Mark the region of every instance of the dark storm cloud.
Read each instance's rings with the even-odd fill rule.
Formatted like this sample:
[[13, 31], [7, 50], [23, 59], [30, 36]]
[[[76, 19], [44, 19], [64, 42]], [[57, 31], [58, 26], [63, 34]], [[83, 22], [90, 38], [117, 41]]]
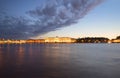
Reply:
[[40, 6], [33, 10], [28, 11], [27, 14], [31, 16], [32, 20], [21, 17], [19, 17], [5, 16], [4, 19], [0, 19], [0, 37], [5, 38], [23, 38], [27, 38], [31, 37], [36, 36], [47, 33], [47, 32], [54, 31], [62, 27], [65, 27], [75, 23], [77, 23], [78, 20], [82, 18], [94, 7], [103, 1], [104, 0], [46, 0], [48, 1], [44, 4]]
[[18, 17], [14, 17], [10, 16], [12, 17], [8, 16], [5, 16], [4, 19], [0, 20], [0, 37], [3, 38], [7, 38], [5, 39], [9, 38], [12, 39], [27, 38], [33, 34], [28, 34], [32, 31], [30, 31], [30, 26], [29, 28], [28, 22], [25, 18], [21, 17], [17, 18]]

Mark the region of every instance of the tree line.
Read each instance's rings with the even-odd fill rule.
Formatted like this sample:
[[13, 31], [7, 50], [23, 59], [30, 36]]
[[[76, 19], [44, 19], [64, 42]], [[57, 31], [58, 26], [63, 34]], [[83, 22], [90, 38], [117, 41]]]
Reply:
[[78, 43], [106, 43], [110, 40], [108, 38], [102, 37], [87, 37], [83, 38], [79, 38], [75, 41]]

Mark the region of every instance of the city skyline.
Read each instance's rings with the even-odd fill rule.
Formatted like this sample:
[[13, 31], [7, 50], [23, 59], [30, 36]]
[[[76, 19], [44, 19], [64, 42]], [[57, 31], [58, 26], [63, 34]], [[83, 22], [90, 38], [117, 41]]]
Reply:
[[117, 36], [116, 39], [111, 39], [104, 37], [92, 37], [78, 38], [74, 39], [76, 38], [66, 37], [49, 37], [41, 39], [34, 39], [20, 40], [6, 39], [7, 40], [3, 39], [0, 39], [0, 44], [22, 44], [26, 43], [24, 44], [29, 43], [120, 43], [120, 36]]
[[[14, 20], [12, 19], [14, 21], [15, 20], [17, 19], [19, 21], [15, 21], [17, 22], [21, 21], [21, 19], [18, 19], [20, 15], [21, 16], [23, 17], [20, 17], [25, 24], [22, 23], [14, 24], [17, 26], [15, 30], [13, 25], [4, 25], [0, 20], [0, 35], [6, 35], [6, 37], [9, 36], [14, 36], [19, 38], [17, 39], [24, 38], [33, 38], [38, 39], [42, 37], [53, 37], [57, 36], [66, 37], [71, 37], [75, 38], [84, 37], [104, 37], [111, 38], [109, 39], [115, 38], [120, 35], [120, 30], [119, 32], [120, 26], [120, 21], [119, 23], [120, 17], [120, 13], [119, 9], [120, 5], [119, 6], [120, 2], [119, 0], [106, 0], [95, 7], [89, 12], [88, 11], [81, 19], [79, 16], [79, 21], [77, 18], [77, 23], [74, 23], [73, 19], [72, 18], [72, 22], [65, 24], [67, 23], [60, 23], [65, 25], [59, 25], [64, 27], [58, 27], [54, 26], [50, 27], [43, 27], [42, 29], [38, 29], [40, 28], [36, 26], [38, 25], [34, 25], [31, 27], [28, 26], [34, 22], [27, 23], [26, 25], [26, 22], [29, 20], [25, 18], [34, 19], [29, 16], [25, 14], [31, 14], [35, 12], [36, 12], [36, 7], [43, 6], [43, 5], [47, 5], [49, 1], [51, 2], [51, 5], [57, 4], [54, 2], [58, 0], [27, 0], [26, 1], [22, 0], [17, 1], [15, 0], [10, 0], [12, 1], [6, 0], [1, 0], [0, 3], [0, 10], [1, 8], [0, 14], [0, 18], [4, 18], [4, 17], [1, 16], [7, 15], [8, 17], [5, 18], [9, 18], [10, 21], [11, 17], [8, 16], [13, 16], [14, 16]], [[93, 0], [92, 4], [95, 6], [96, 2]], [[57, 2], [61, 7], [62, 3], [61, 2]], [[13, 30], [10, 30], [10, 26], [13, 26]], [[69, 1], [72, 3], [73, 0], [67, 0], [69, 3]], [[81, 0], [76, 0], [76, 2], [79, 1], [83, 1]], [[90, 8], [85, 8], [85, 10], [89, 9]], [[5, 26], [8, 26], [8, 28], [6, 27], [5, 29]], [[84, 13], [85, 13], [87, 12], [82, 11]], [[56, 5], [60, 8], [58, 5], [58, 4]], [[76, 16], [74, 19], [76, 20]], [[17, 34], [16, 36], [13, 34]], [[36, 19], [33, 20], [36, 21]], [[19, 24], [20, 24], [22, 25], [20, 26]], [[97, 0], [100, 1], [102, 0]], [[46, 11], [49, 12], [51, 11]], [[63, 0], [59, 0], [61, 1]], [[62, 8], [63, 10], [63, 7]], [[55, 27], [57, 28], [54, 28]], [[46, 30], [43, 30], [44, 29]], [[9, 30], [11, 31], [8, 31]], [[9, 32], [6, 32], [7, 31]]]

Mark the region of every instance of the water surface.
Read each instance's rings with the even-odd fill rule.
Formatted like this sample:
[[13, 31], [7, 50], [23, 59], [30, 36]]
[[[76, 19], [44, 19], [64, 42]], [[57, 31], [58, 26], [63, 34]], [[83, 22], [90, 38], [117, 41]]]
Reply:
[[120, 44], [1, 44], [0, 47], [0, 78], [120, 78]]

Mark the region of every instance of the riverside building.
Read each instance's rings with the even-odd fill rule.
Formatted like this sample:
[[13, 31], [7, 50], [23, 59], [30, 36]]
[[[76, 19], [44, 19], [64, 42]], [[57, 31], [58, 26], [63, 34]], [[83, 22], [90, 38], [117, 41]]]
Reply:
[[45, 42], [48, 43], [73, 43], [77, 40], [76, 39], [68, 37], [47, 37], [49, 38], [45, 38]]

